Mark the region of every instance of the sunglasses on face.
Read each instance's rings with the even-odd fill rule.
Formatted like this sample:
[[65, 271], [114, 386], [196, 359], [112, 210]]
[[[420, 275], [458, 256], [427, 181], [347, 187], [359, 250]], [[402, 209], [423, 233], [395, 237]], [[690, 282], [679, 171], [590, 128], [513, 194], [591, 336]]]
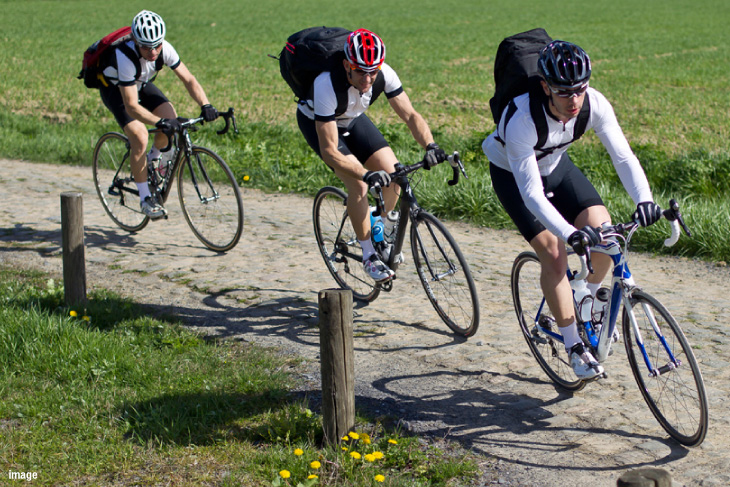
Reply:
[[574, 96], [580, 96], [585, 93], [588, 87], [588, 83], [587, 83], [576, 89], [570, 90], [565, 90], [553, 88], [552, 86], [548, 85], [548, 87], [552, 93], [562, 98], [570, 98]]
[[350, 67], [352, 71], [353, 71], [360, 76], [364, 77], [364, 76], [368, 75], [373, 78], [377, 76], [379, 69], [380, 71], [380, 66], [378, 66], [375, 70], [371, 71], [365, 71], [361, 69], [360, 69], [355, 65], [351, 63], [350, 62]]
[[161, 45], [161, 43], [158, 44], [154, 46], [151, 46], [139, 45], [139, 48], [143, 50], [148, 51], [156, 50], [160, 49]]

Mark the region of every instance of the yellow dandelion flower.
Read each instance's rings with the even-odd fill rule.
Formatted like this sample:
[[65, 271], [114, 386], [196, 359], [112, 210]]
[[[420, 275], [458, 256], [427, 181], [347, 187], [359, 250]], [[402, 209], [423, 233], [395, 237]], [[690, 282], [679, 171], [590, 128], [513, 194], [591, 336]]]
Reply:
[[379, 474], [375, 476], [374, 479], [376, 482], [380, 482], [381, 483], [385, 481], [385, 477], [383, 475]]
[[348, 447], [344, 446], [342, 447], [341, 447], [343, 451], [348, 451]]
[[318, 477], [317, 475], [313, 474], [310, 475], [306, 478], [309, 479], [317, 479]]
[[350, 436], [346, 435], [342, 437], [341, 440], [344, 441], [349, 441], [349, 437]]
[[371, 463], [376, 461], [376, 458], [374, 454], [366, 454], [364, 457], [366, 461], [371, 462]]
[[302, 449], [298, 448], [294, 450], [294, 454], [297, 456], [301, 456], [304, 453]]
[[286, 479], [290, 478], [291, 474], [288, 470], [283, 470], [279, 472], [279, 474], [282, 478]]
[[350, 453], [350, 456], [355, 459], [359, 459], [361, 458], [361, 454], [358, 452], [354, 451]]
[[315, 460], [310, 463], [310, 467], [313, 469], [318, 469], [321, 467], [321, 463], [320, 462]]
[[89, 322], [91, 321], [91, 318], [89, 316], [85, 315], [82, 318], [82, 320]]
[[361, 440], [367, 445], [371, 444], [371, 439], [369, 437], [365, 437]]
[[375, 451], [374, 453], [373, 451], [373, 455], [376, 459], [380, 459], [384, 458], [384, 454], [383, 453], [379, 451]]
[[71, 310], [69, 313], [70, 316], [73, 317], [77, 317], [78, 315], [78, 314], [75, 310]]
[[388, 442], [390, 444], [396, 445], [398, 443], [397, 441], [393, 439], [389, 439]]
[[358, 433], [354, 432], [350, 432], [348, 436], [353, 440], [358, 440], [360, 437]]
[[243, 177], [243, 181], [248, 181], [250, 180], [250, 176], [248, 175], [244, 175]]

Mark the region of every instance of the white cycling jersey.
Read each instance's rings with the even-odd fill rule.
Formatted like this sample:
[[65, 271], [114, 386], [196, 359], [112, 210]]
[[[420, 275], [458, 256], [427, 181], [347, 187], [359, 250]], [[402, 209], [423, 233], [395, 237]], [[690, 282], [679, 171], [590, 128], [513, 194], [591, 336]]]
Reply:
[[[348, 89], [348, 103], [347, 110], [341, 115], [334, 117], [338, 103], [331, 77], [329, 72], [323, 72], [314, 80], [313, 95], [314, 100], [308, 100], [304, 103], [299, 103], [299, 110], [310, 119], [323, 121], [336, 120], [338, 127], [347, 128], [354, 119], [361, 115], [369, 108], [372, 97], [372, 88], [367, 92], [362, 94], [354, 87], [350, 85]], [[402, 84], [396, 73], [387, 63], [383, 63], [381, 69], [383, 73], [385, 84], [384, 93], [388, 98], [398, 95], [402, 90]]]
[[[549, 175], [556, 167], [569, 145], [556, 150], [538, 161], [534, 147], [537, 143], [537, 130], [530, 113], [529, 93], [514, 98], [517, 110], [505, 128], [503, 117], [496, 130], [483, 141], [482, 148], [490, 162], [503, 169], [512, 172], [525, 204], [532, 214], [551, 232], [565, 240], [577, 229], [562, 217], [545, 195], [541, 176]], [[585, 130], [592, 128], [608, 151], [615, 169], [623, 185], [635, 203], [653, 200], [649, 184], [642, 167], [629, 145], [619, 125], [611, 105], [601, 93], [589, 87], [585, 95], [590, 98], [590, 116]], [[548, 135], [544, 148], [554, 147], [572, 140], [577, 117], [564, 124], [546, 113]], [[495, 139], [498, 134], [505, 144]]]
[[[134, 62], [128, 58], [126, 54], [120, 49], [116, 49], [116, 62], [104, 69], [103, 74], [112, 84], [119, 86], [130, 86], [136, 83], [138, 91], [144, 84], [148, 82], [156, 76], [155, 61], [148, 61], [139, 55], [140, 70], [139, 77], [136, 77], [137, 71]], [[181, 61], [179, 55], [171, 44], [163, 39], [161, 56], [164, 64], [172, 69], [177, 68]], [[125, 42], [135, 53], [139, 53], [134, 41], [132, 40]]]

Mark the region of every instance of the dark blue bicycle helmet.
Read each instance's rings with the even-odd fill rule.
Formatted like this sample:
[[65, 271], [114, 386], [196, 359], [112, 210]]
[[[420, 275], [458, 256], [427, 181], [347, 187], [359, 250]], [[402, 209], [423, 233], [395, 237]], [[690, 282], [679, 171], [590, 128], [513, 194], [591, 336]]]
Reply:
[[544, 80], [552, 87], [563, 89], [572, 89], [580, 87], [588, 82], [591, 75], [591, 65], [589, 57], [583, 49], [572, 43], [556, 39], [541, 50], [538, 60], [538, 69]]

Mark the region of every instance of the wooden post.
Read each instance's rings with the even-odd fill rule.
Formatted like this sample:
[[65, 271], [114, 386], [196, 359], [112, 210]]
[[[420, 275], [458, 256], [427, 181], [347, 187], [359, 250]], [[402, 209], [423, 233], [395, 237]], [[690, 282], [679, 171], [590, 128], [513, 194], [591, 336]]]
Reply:
[[617, 487], [672, 487], [672, 481], [670, 473], [663, 469], [650, 467], [644, 467], [628, 471], [621, 475], [617, 482]]
[[85, 256], [82, 193], [67, 192], [61, 194], [62, 247], [63, 251], [63, 274], [66, 306], [71, 306], [86, 303], [86, 287]]
[[335, 444], [353, 428], [355, 423], [354, 375], [354, 357], [352, 292], [350, 290], [330, 289], [319, 292], [320, 332], [320, 347], [322, 386], [322, 404], [324, 439], [326, 444]]

